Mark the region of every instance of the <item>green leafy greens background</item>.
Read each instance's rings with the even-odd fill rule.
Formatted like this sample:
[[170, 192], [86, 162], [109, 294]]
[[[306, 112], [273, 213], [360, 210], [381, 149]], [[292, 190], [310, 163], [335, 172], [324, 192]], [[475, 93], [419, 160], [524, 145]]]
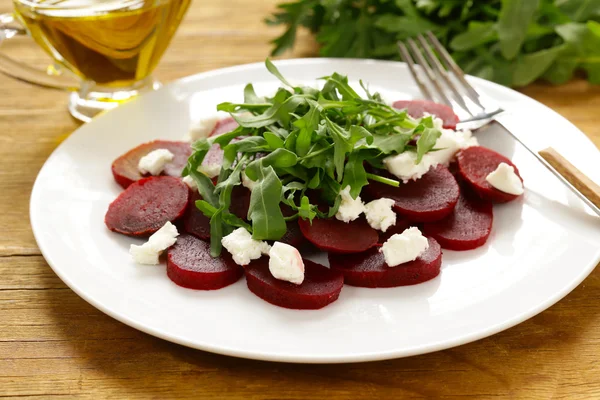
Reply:
[[600, 85], [600, 0], [301, 0], [279, 4], [277, 12], [267, 20], [267, 24], [287, 26], [286, 31], [274, 41], [273, 54], [277, 55], [293, 47], [298, 28], [305, 27], [315, 34], [320, 46], [320, 55], [327, 57], [343, 57], [400, 59], [395, 42], [431, 30], [451, 52], [453, 57], [466, 72], [509, 86], [524, 86], [539, 78], [558, 84], [568, 81], [578, 69], [585, 71], [590, 82]]

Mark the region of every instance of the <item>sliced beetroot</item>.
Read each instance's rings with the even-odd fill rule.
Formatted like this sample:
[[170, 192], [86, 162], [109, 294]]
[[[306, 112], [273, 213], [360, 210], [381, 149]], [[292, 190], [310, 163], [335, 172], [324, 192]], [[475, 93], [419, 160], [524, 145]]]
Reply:
[[298, 219], [300, 229], [305, 238], [321, 250], [337, 253], [357, 253], [365, 251], [376, 245], [379, 238], [377, 231], [370, 227], [368, 223], [362, 218], [348, 223], [333, 218], [325, 219], [316, 218], [311, 222], [305, 219]]
[[231, 198], [230, 211], [237, 216], [242, 219], [247, 220], [250, 204], [250, 200], [251, 194], [250, 190], [243, 186], [238, 185], [233, 188]]
[[208, 136], [217, 136], [226, 133], [230, 132], [237, 128], [240, 125], [232, 117], [228, 117], [217, 121], [216, 125]]
[[191, 193], [188, 206], [183, 219], [183, 226], [185, 231], [203, 240], [210, 240], [210, 219], [203, 214], [195, 205], [196, 201], [201, 200], [202, 198], [197, 190], [191, 190]]
[[401, 100], [393, 103], [393, 107], [399, 109], [406, 109], [409, 115], [414, 118], [421, 118], [426, 113], [433, 115], [443, 120], [445, 129], [456, 129], [456, 125], [459, 121], [458, 115], [457, 117], [451, 108], [445, 105], [426, 100]]
[[302, 284], [298, 285], [274, 278], [269, 270], [269, 259], [264, 257], [250, 263], [245, 269], [247, 284], [250, 291], [262, 299], [270, 303], [281, 307], [293, 309], [320, 309], [333, 302], [338, 298], [344, 283], [344, 279], [341, 273], [333, 270], [309, 260], [303, 259], [305, 268], [305, 276]]
[[516, 166], [507, 158], [491, 149], [479, 146], [474, 146], [460, 151], [457, 155], [457, 161], [458, 171], [461, 177], [480, 197], [486, 200], [499, 203], [507, 202], [515, 199], [519, 196], [503, 192], [493, 187], [486, 179], [487, 175], [496, 170], [500, 163], [505, 163], [513, 167], [519, 178], [523, 181]]
[[160, 149], [166, 149], [174, 154], [174, 159], [166, 165], [162, 175], [179, 177], [188, 159], [192, 152], [190, 144], [186, 142], [156, 140], [138, 146], [117, 158], [113, 163], [111, 167], [114, 178], [118, 184], [125, 188], [134, 182], [145, 177], [139, 172], [138, 165], [139, 161], [142, 157], [155, 150]]
[[[213, 144], [205, 156], [202, 165], [206, 168], [210, 168], [210, 166], [218, 165], [218, 166], [222, 165], [223, 161], [224, 153], [219, 144]], [[218, 121], [208, 137], [216, 136], [233, 131], [235, 129], [240, 125], [236, 122], [233, 118], [229, 117]], [[235, 141], [236, 139], [232, 140]]]
[[466, 190], [462, 190], [457, 204], [452, 213], [444, 219], [436, 222], [426, 223], [422, 226], [424, 234], [435, 238], [444, 249], [456, 250], [460, 251], [473, 249], [481, 246], [485, 244], [490, 234], [493, 221], [492, 203], [479, 198]]
[[382, 183], [371, 181], [365, 188], [367, 195], [372, 198], [389, 198], [395, 200], [394, 210], [403, 217], [412, 222], [428, 222], [442, 219], [451, 213], [459, 197], [459, 187], [456, 180], [446, 167], [439, 165], [430, 170], [418, 180], [410, 181], [397, 187], [390, 186]]
[[221, 256], [214, 258], [210, 255], [210, 244], [191, 235], [184, 234], [178, 237], [176, 244], [171, 247], [168, 251], [167, 262], [167, 275], [176, 284], [183, 287], [200, 290], [214, 290], [219, 289], [234, 283], [242, 277], [244, 268], [225, 258], [230, 257], [228, 253], [224, 252]]
[[351, 255], [329, 254], [330, 269], [343, 273], [345, 283], [354, 286], [374, 288], [381, 287], [394, 287], [418, 284], [433, 279], [439, 274], [442, 260], [441, 246], [433, 239], [428, 237], [429, 248], [415, 260], [392, 267], [387, 266], [383, 253], [376, 249], [372, 249], [364, 253]]
[[105, 223], [110, 230], [131, 236], [147, 236], [157, 231], [168, 221], [173, 222], [182, 216], [185, 212], [189, 196], [189, 190], [187, 185], [183, 183], [181, 179], [167, 176], [159, 176], [145, 178], [135, 182], [128, 187], [111, 203], [105, 216]]
[[386, 232], [378, 231], [379, 237], [379, 243], [382, 244], [395, 234], [400, 234], [406, 229], [410, 227], [410, 222], [397, 215], [396, 221], [395, 225], [389, 227]]

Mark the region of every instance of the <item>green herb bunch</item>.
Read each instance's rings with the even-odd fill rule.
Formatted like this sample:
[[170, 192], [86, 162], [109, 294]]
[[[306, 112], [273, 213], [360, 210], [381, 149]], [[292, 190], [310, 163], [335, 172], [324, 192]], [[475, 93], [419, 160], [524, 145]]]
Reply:
[[523, 86], [539, 78], [558, 84], [568, 81], [577, 70], [584, 70], [590, 82], [600, 84], [600, 0], [330, 0], [298, 0], [279, 4], [277, 12], [266, 21], [271, 25], [286, 25], [286, 31], [274, 41], [273, 55], [279, 54], [293, 47], [298, 28], [305, 27], [315, 34], [320, 46], [320, 55], [327, 57], [342, 57], [399, 59], [396, 42], [431, 30], [450, 51], [453, 57], [466, 72], [509, 86]]
[[[417, 164], [426, 152], [432, 150], [441, 133], [434, 125], [432, 117], [413, 119], [403, 111], [397, 110], [385, 103], [377, 93], [373, 94], [360, 82], [367, 97], [361, 97], [348, 83], [348, 78], [337, 73], [323, 78], [323, 89], [291, 85], [267, 58], [265, 67], [284, 84], [272, 97], [258, 97], [251, 83], [244, 88], [244, 104], [223, 103], [218, 105], [218, 110], [229, 112], [240, 125], [234, 131], [219, 136], [202, 139], [193, 144], [193, 151], [183, 172], [183, 176], [190, 175], [196, 182], [202, 198], [195, 205], [210, 219], [211, 237], [211, 254], [216, 257], [221, 251], [221, 238], [237, 227], [245, 227], [256, 240], [278, 240], [286, 233], [286, 220], [298, 218], [310, 219], [334, 217], [341, 203], [340, 191], [349, 185], [351, 197], [356, 198], [369, 180], [399, 187], [398, 181], [367, 172], [365, 165], [383, 169], [382, 160], [387, 156], [410, 149], [417, 152]], [[233, 187], [241, 184], [241, 173], [245, 173], [255, 184], [251, 194], [248, 223], [229, 212]], [[197, 171], [206, 155], [213, 144], [219, 144], [224, 152], [224, 160], [216, 185], [205, 175]], [[329, 207], [325, 212], [312, 203], [306, 193], [313, 189]], [[294, 211], [291, 216], [284, 217], [281, 208], [282, 204]]]

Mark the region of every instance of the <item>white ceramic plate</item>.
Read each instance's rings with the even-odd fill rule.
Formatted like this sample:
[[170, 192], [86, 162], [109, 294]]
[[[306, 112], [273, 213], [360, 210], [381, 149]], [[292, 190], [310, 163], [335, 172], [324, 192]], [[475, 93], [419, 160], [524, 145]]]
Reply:
[[[136, 240], [107, 231], [102, 220], [109, 204], [121, 190], [111, 176], [110, 165], [116, 157], [140, 143], [159, 138], [180, 140], [192, 121], [212, 112], [217, 102], [242, 100], [242, 86], [253, 81], [259, 93], [269, 94], [279, 85], [260, 63], [204, 73], [174, 82], [157, 92], [142, 97], [84, 125], [56, 149], [39, 173], [31, 197], [31, 224], [40, 249], [58, 276], [81, 297], [107, 314], [135, 328], [164, 339], [210, 352], [264, 360], [319, 363], [364, 361], [402, 357], [444, 349], [476, 340], [513, 326], [551, 306], [578, 285], [600, 261], [600, 220], [592, 216], [583, 203], [559, 184], [557, 180], [509, 137], [489, 131], [479, 137], [482, 143], [510, 157], [520, 168], [527, 190], [523, 199], [496, 207], [493, 231], [486, 247], [467, 252], [444, 251], [442, 275], [421, 285], [388, 289], [368, 289], [345, 286], [338, 301], [319, 311], [293, 311], [270, 305], [248, 291], [244, 279], [220, 291], [200, 292], [178, 287], [167, 278], [164, 266], [135, 266], [128, 254], [128, 246]], [[522, 137], [534, 144], [555, 146], [598, 183], [600, 179], [600, 154], [593, 144], [573, 125], [543, 105], [516, 92], [479, 79], [471, 79], [475, 85], [515, 114], [510, 118]], [[292, 80], [308, 83], [336, 71], [349, 75], [352, 81], [361, 78], [390, 99], [418, 97], [418, 92], [404, 64], [392, 62], [324, 59], [301, 59], [277, 63], [284, 75]]]

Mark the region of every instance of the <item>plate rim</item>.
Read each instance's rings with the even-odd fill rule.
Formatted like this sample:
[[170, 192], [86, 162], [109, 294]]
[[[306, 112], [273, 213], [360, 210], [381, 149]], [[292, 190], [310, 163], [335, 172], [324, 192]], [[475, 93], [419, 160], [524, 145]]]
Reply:
[[[143, 324], [105, 306], [80, 288], [57, 266], [34, 224], [36, 217], [35, 199], [40, 188], [39, 177], [57, 152], [71, 140], [74, 135], [86, 126], [92, 124], [99, 119], [107, 118], [111, 113], [106, 113], [95, 118], [89, 123], [79, 127], [54, 149], [38, 172], [30, 195], [29, 208], [30, 223], [35, 240], [45, 260], [54, 272], [73, 292], [97, 309], [118, 321], [145, 333], [173, 343], [200, 350], [228, 356], [265, 361], [298, 363], [305, 364], [329, 364], [377, 361], [407, 357], [434, 352], [459, 346], [488, 337], [513, 327], [542, 312], [558, 302], [575, 289], [594, 269], [600, 261], [600, 249], [596, 254], [595, 259], [591, 261], [561, 290], [536, 306], [486, 328], [465, 334], [453, 339], [434, 342], [406, 349], [356, 353], [345, 356], [300, 356], [296, 354], [276, 353], [242, 350], [225, 346], [213, 345], [209, 343], [199, 344], [178, 335], [166, 334], [160, 330]], [[211, 70], [187, 76], [168, 83], [156, 91], [142, 95], [141, 97], [157, 96], [175, 86], [214, 76], [263, 67], [264, 62], [255, 62]], [[330, 62], [354, 64], [393, 64], [407, 68], [405, 63], [396, 61], [365, 59], [296, 58], [275, 61], [276, 66], [289, 66], [325, 64]], [[467, 78], [481, 85], [487, 85], [512, 96], [516, 95], [534, 102], [543, 107], [545, 112], [550, 112], [561, 118], [566, 122], [591, 144], [595, 146], [589, 137], [567, 119], [542, 103], [517, 91], [478, 77], [467, 76]], [[123, 105], [119, 109], [126, 108], [140, 98]]]

